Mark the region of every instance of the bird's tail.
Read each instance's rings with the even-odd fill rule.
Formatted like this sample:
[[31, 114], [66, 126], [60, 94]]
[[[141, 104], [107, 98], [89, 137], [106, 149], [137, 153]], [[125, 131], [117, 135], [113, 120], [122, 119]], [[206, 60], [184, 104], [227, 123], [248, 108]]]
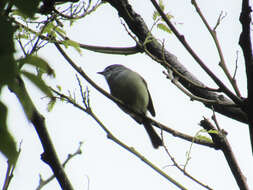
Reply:
[[158, 147], [163, 145], [163, 143], [161, 139], [155, 131], [153, 127], [151, 126], [150, 122], [146, 121], [143, 121], [143, 124], [149, 136], [151, 141], [154, 148], [157, 149]]

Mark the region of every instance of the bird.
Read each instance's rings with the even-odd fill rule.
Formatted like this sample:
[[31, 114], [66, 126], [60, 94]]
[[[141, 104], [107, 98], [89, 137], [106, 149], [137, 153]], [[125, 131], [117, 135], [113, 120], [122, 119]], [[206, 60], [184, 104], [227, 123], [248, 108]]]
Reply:
[[[164, 144], [161, 139], [152, 126], [150, 121], [139, 115], [140, 114], [146, 115], [148, 110], [152, 116], [155, 116], [155, 111], [149, 90], [148, 89], [146, 81], [136, 72], [122, 65], [118, 64], [114, 64], [107, 67], [102, 71], [97, 73], [104, 76], [108, 84], [110, 91], [111, 95], [123, 102], [126, 107], [117, 104], [122, 110], [130, 115], [134, 120], [140, 124], [143, 124], [145, 129], [148, 134], [152, 144], [155, 149]], [[134, 114], [129, 112], [125, 107], [129, 108], [138, 114]]]

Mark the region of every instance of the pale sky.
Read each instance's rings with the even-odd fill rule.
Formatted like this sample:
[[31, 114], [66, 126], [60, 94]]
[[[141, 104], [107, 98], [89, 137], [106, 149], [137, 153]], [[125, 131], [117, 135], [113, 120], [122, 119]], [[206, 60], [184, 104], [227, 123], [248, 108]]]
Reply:
[[[136, 157], [107, 138], [105, 132], [86, 114], [78, 110], [69, 104], [58, 102], [52, 112], [47, 112], [46, 108], [48, 101], [31, 83], [27, 82], [27, 87], [39, 110], [45, 117], [48, 130], [60, 158], [63, 162], [69, 153], [73, 153], [77, 149], [79, 142], [83, 140], [82, 154], [70, 161], [65, 170], [75, 189], [108, 189], [112, 190], [145, 189], [155, 189], [164, 190], [177, 188]], [[211, 118], [212, 112], [198, 102], [193, 102], [167, 79], [161, 72], [165, 70], [157, 63], [144, 54], [138, 54], [129, 56], [109, 55], [94, 53], [84, 49], [81, 55], [69, 47], [67, 51], [72, 59], [98, 84], [108, 91], [108, 87], [103, 77], [96, 73], [107, 66], [113, 64], [123, 64], [141, 74], [148, 84], [156, 112], [156, 120], [174, 129], [194, 136], [201, 128], [198, 124], [203, 117]], [[172, 163], [162, 147], [158, 151], [153, 148], [143, 127], [130, 118], [113, 103], [89, 85], [86, 81], [82, 80], [83, 86], [88, 85], [90, 92], [90, 101], [94, 112], [113, 134], [128, 145], [132, 146], [169, 175], [191, 190], [204, 189], [186, 177], [171, 165]], [[33, 127], [27, 120], [15, 96], [6, 88], [1, 98], [10, 108], [8, 119], [10, 130], [18, 143], [22, 141], [22, 151], [9, 190], [24, 189], [35, 189], [39, 182], [39, 172], [45, 179], [52, 174], [49, 167], [40, 160], [40, 155], [43, 151], [36, 133]], [[126, 47], [135, 45], [134, 41], [130, 38], [122, 25], [117, 13], [108, 3], [100, 7], [96, 12], [80, 21], [70, 28], [66, 27], [69, 38], [84, 44], [119, 47]], [[211, 26], [214, 26], [221, 11], [224, 11], [227, 15], [216, 31], [229, 69], [233, 71], [235, 67], [236, 51], [239, 50], [238, 76], [237, 81], [242, 94], [246, 95], [246, 86], [243, 61], [238, 41], [241, 29], [240, 24], [238, 20], [241, 6], [239, 1], [215, 0], [211, 1], [201, 1], [199, 5]], [[173, 22], [177, 23], [177, 28], [209, 67], [224, 80], [224, 75], [218, 65], [219, 59], [213, 41], [197, 15], [190, 1], [165, 1], [166, 12], [174, 16]], [[219, 190], [228, 189], [237, 190], [238, 188], [222, 152], [194, 144], [192, 148], [191, 159], [186, 170], [199, 180], [214, 189]], [[253, 162], [249, 140], [248, 129], [246, 125], [217, 114], [218, 122], [228, 133], [228, 138], [243, 173], [248, 180], [249, 187], [253, 187]], [[48, 61], [56, 72], [56, 79], [47, 78], [48, 83], [53, 86], [60, 85], [65, 93], [74, 93], [81, 103], [78, 85], [73, 71], [53, 45], [49, 45], [41, 51], [39, 55]], [[206, 84], [215, 87], [214, 83], [207, 76], [173, 35], [166, 33], [155, 28], [153, 34], [160, 40], [165, 40], [166, 49], [178, 57], [180, 62]], [[180, 164], [185, 164], [186, 154], [191, 144], [166, 133], [165, 143], [169, 151]], [[142, 16], [150, 28], [152, 24], [152, 16], [154, 9], [150, 1], [135, 1], [131, 0], [134, 10]], [[6, 169], [6, 159], [0, 155], [0, 188], [2, 185]], [[43, 189], [61, 189], [55, 179]]]

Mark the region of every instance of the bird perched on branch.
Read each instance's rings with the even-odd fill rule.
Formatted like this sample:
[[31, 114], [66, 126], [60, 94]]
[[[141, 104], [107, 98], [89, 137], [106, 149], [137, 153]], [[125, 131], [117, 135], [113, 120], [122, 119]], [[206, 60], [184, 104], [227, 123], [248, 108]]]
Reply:
[[[157, 147], [164, 145], [161, 139], [155, 131], [150, 122], [138, 114], [146, 115], [148, 110], [152, 116], [155, 116], [155, 112], [152, 100], [145, 81], [139, 74], [129, 69], [122, 65], [116, 64], [115, 65], [111, 65], [105, 68], [104, 71], [98, 73], [104, 76], [108, 84], [110, 89], [111, 95], [115, 97], [123, 102], [125, 106], [118, 105], [123, 111], [127, 113], [139, 123], [143, 124], [149, 136], [151, 141], [154, 148], [159, 148]], [[137, 113], [137, 114], [131, 113], [131, 110]]]

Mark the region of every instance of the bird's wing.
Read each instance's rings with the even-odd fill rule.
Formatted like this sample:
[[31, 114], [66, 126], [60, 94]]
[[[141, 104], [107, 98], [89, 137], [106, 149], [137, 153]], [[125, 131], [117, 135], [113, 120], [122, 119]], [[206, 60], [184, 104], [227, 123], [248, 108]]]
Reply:
[[151, 96], [148, 90], [149, 100], [148, 109], [152, 116], [155, 116], [155, 112], [152, 100]]
[[141, 77], [147, 89], [149, 98], [148, 109], [152, 116], [155, 116], [155, 112], [152, 100], [150, 93], [148, 89], [148, 87], [146, 81]]

